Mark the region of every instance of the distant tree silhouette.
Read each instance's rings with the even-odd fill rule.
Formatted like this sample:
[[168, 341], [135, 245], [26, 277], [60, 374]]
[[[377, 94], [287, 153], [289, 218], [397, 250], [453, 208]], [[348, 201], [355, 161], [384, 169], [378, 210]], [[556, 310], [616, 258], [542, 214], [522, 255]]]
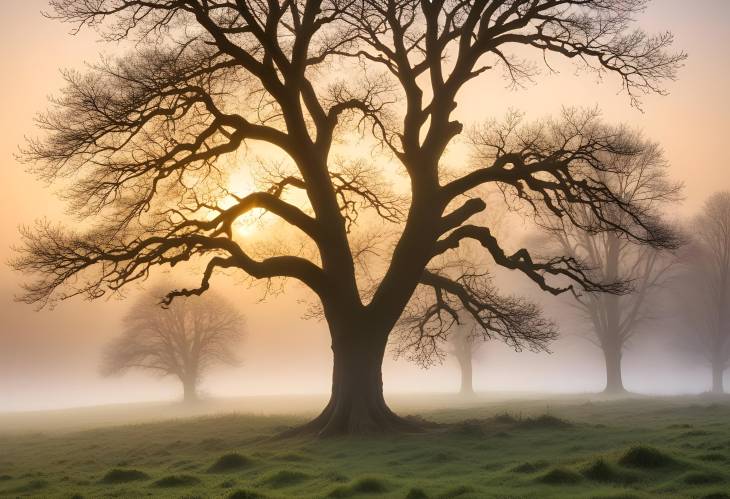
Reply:
[[474, 358], [478, 350], [483, 346], [484, 342], [479, 342], [474, 334], [476, 326], [472, 320], [459, 326], [451, 338], [449, 352], [457, 361], [460, 369], [460, 394], [466, 396], [474, 395], [473, 378], [473, 368]]
[[[429, 317], [451, 313], [442, 297], [455, 301], [483, 327], [517, 348], [543, 349], [555, 334], [533, 305], [498, 294], [485, 275], [447, 274], [429, 263], [468, 240], [477, 241], [498, 265], [522, 272], [547, 292], [560, 293], [575, 287], [616, 292], [622, 287], [596, 281], [571, 257], [537, 260], [525, 249], [509, 254], [487, 228], [469, 221], [487, 207], [476, 191], [483, 185], [500, 186], [512, 204], [543, 205], [568, 222], [593, 232], [613, 231], [656, 248], [670, 244], [665, 231], [641, 202], [625, 202], [599, 177], [606, 167], [595, 154], [604, 150], [633, 156], [637, 151], [618, 128], [603, 125], [589, 113], [566, 113], [557, 121], [521, 129], [489, 128], [494, 132], [532, 139], [494, 148], [476, 164], [445, 169], [442, 156], [464, 129], [453, 113], [461, 102], [460, 92], [466, 84], [500, 67], [516, 84], [537, 76], [537, 67], [509, 53], [516, 46], [536, 56], [564, 56], [602, 74], [614, 74], [634, 105], [642, 93], [662, 92], [662, 81], [673, 78], [685, 55], [668, 53], [672, 34], [648, 35], [632, 27], [632, 17], [645, 7], [644, 0], [480, 0], [476, 1], [362, 0], [227, 1], [217, 0], [51, 0], [51, 16], [80, 28], [96, 27], [108, 41], [132, 40], [130, 55], [105, 59], [85, 73], [66, 72], [67, 87], [39, 123], [48, 136], [30, 143], [24, 154], [42, 180], [72, 179], [65, 193], [73, 213], [89, 218], [88, 229], [69, 230], [44, 222], [23, 231], [25, 240], [13, 265], [38, 277], [26, 286], [25, 300], [39, 305], [80, 294], [95, 298], [148, 275], [152, 267], [193, 261], [205, 263], [199, 288], [171, 290], [167, 299], [203, 293], [218, 269], [237, 269], [256, 279], [292, 278], [305, 284], [317, 297], [330, 330], [334, 359], [332, 397], [320, 416], [300, 430], [321, 435], [418, 429], [389, 410], [383, 397], [381, 367], [389, 335], [418, 286], [431, 288], [439, 310]], [[267, 158], [255, 193], [230, 192], [226, 177], [235, 152], [242, 153], [235, 164], [254, 167], [257, 151]], [[234, 229], [242, 217], [261, 214], [280, 221], [261, 231], [282, 244], [257, 244]], [[398, 235], [389, 251], [372, 249], [378, 238], [362, 234], [386, 224]], [[380, 254], [382, 266], [370, 265], [371, 282], [361, 278], [361, 257]], [[407, 192], [397, 193], [396, 173], [406, 176]], [[586, 209], [595, 215], [587, 226], [574, 213]], [[555, 277], [574, 281], [549, 283]]]
[[709, 364], [712, 374], [712, 393], [724, 393], [723, 377], [725, 372], [730, 366], [730, 192], [719, 192], [712, 195], [706, 202], [700, 214], [695, 217], [687, 231], [690, 242], [681, 255], [681, 273], [674, 286], [678, 300], [675, 309], [683, 320], [682, 329], [688, 333], [690, 341], [686, 344], [691, 350], [697, 353]]
[[[592, 326], [591, 334], [595, 343], [603, 352], [605, 360], [606, 378], [605, 392], [613, 394], [625, 392], [622, 375], [621, 361], [623, 353], [631, 339], [642, 330], [652, 313], [651, 295], [665, 282], [676, 260], [672, 254], [655, 247], [641, 245], [614, 232], [592, 233], [567, 227], [555, 221], [546, 223], [548, 232], [561, 252], [583, 262], [601, 279], [608, 282], [626, 282], [631, 284], [631, 291], [623, 295], [604, 293], [585, 293], [573, 295], [575, 304]], [[604, 162], [612, 172], [605, 176], [605, 181], [616, 195], [629, 202], [639, 201], [649, 209], [658, 213], [677, 200], [681, 188], [667, 179], [667, 165], [658, 146], [641, 140], [636, 136], [638, 154], [631, 156], [604, 152]], [[580, 216], [590, 218], [594, 215], [587, 211]]]
[[198, 399], [197, 387], [202, 377], [211, 367], [221, 364], [234, 365], [237, 361], [233, 351], [235, 344], [242, 336], [243, 317], [223, 298], [213, 293], [198, 297], [183, 298], [173, 301], [166, 309], [160, 306], [159, 301], [169, 289], [159, 288], [143, 296], [134, 304], [125, 317], [123, 333], [108, 345], [101, 367], [102, 374], [109, 376], [122, 374], [127, 371], [137, 369], [149, 371], [159, 375], [177, 377], [183, 385], [185, 401], [190, 402]]

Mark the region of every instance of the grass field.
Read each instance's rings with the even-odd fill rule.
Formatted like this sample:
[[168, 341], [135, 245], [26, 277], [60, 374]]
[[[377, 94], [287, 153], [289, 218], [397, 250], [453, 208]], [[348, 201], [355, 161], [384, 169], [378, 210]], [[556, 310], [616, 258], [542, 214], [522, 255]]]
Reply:
[[[468, 404], [442, 396], [432, 398], [433, 405], [451, 408], [429, 409], [427, 401], [392, 404], [403, 414], [417, 409], [418, 415], [444, 425], [425, 434], [324, 440], [270, 438], [285, 428], [303, 421], [303, 416], [245, 415], [196, 416], [110, 427], [109, 421], [86, 430], [48, 423], [43, 431], [11, 423], [12, 416], [0, 420], [0, 497], [203, 497], [260, 498], [317, 497], [452, 498], [519, 498], [523, 497], [590, 498], [669, 497], [730, 498], [730, 400], [701, 397], [639, 398], [616, 400], [582, 397], [531, 398], [507, 400], [478, 399]], [[78, 417], [93, 409], [76, 411]]]

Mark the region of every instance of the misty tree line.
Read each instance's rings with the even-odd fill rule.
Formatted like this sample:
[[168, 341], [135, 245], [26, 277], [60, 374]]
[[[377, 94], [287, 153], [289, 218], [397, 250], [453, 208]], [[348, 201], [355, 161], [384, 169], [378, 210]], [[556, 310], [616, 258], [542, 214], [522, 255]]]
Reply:
[[[678, 346], [707, 365], [712, 373], [711, 392], [724, 393], [723, 376], [730, 364], [730, 192], [719, 192], [709, 197], [700, 213], [676, 229], [683, 234], [683, 246], [675, 251], [660, 251], [637, 245], [610, 233], [592, 235], [555, 226], [544, 226], [541, 237], [564, 252], [585, 261], [606, 280], [631, 282], [632, 288], [623, 295], [600, 293], [571, 295], [575, 310], [590, 326], [592, 342], [604, 352], [606, 377], [605, 394], [624, 393], [621, 359], [633, 336], [651, 329], [651, 322], [679, 321], [680, 329], [664, 334], [670, 342], [678, 331], [682, 341]], [[198, 385], [206, 371], [218, 364], [235, 365], [237, 360], [233, 352], [242, 336], [243, 319], [234, 306], [220, 295], [208, 293], [201, 297], [179, 299], [163, 309], [158, 302], [165, 292], [163, 286], [146, 293], [129, 311], [124, 322], [124, 332], [108, 346], [102, 366], [103, 375], [117, 375], [132, 369], [143, 369], [164, 376], [176, 376], [183, 385], [185, 401], [198, 400]], [[623, 158], [621, 190], [624, 196], [650, 198], [657, 204], [677, 203], [679, 186], [666, 181], [666, 164], [655, 146], [635, 158]], [[438, 362], [450, 355], [457, 361], [460, 371], [460, 395], [474, 395], [473, 363], [486, 338], [478, 333], [478, 326], [465, 314], [449, 336], [440, 346]], [[404, 356], [427, 367], [434, 362], [434, 352], [409, 344], [406, 337], [398, 337], [393, 347], [396, 358]], [[403, 317], [402, 323], [413, 321], [415, 317]]]
[[[216, 275], [225, 270], [271, 286], [296, 281], [307, 289], [330, 334], [333, 356], [331, 398], [319, 416], [294, 432], [321, 435], [423, 430], [418, 422], [395, 415], [383, 398], [382, 364], [388, 346], [396, 340], [425, 364], [444, 355], [444, 345], [463, 325], [472, 323], [471, 339], [499, 339], [516, 350], [546, 351], [559, 332], [535, 302], [498, 289], [489, 266], [518, 272], [544, 293], [574, 296], [588, 314], [602, 315], [607, 328], [595, 328], [609, 364], [617, 365], [626, 342], [637, 329], [625, 314], [622, 298], [642, 296], [640, 280], [629, 277], [615, 264], [617, 252], [671, 253], [681, 247], [681, 236], [661, 215], [676, 191], [666, 177], [656, 146], [625, 126], [605, 123], [597, 111], [566, 108], [556, 117], [531, 122], [515, 112], [500, 120], [490, 119], [489, 98], [470, 103], [461, 91], [469, 84], [499, 73], [515, 88], [532, 83], [558, 58], [619, 84], [631, 105], [640, 106], [643, 94], [665, 94], [665, 82], [675, 79], [686, 55], [672, 50], [672, 33], [649, 34], [636, 27], [635, 17], [645, 9], [647, 0], [274, 0], [266, 2], [243, 0], [51, 0], [48, 15], [79, 30], [94, 29], [108, 42], [131, 41], [84, 71], [65, 71], [66, 86], [37, 121], [43, 136], [27, 142], [22, 155], [39, 179], [64, 186], [61, 195], [82, 222], [72, 228], [44, 221], [22, 230], [23, 242], [12, 265], [30, 276], [22, 300], [41, 306], [78, 296], [96, 299], [145, 279], [158, 267], [181, 266], [200, 276], [197, 286], [167, 290], [163, 304], [208, 293]], [[543, 256], [542, 242], [511, 250], [508, 234], [498, 234], [488, 216], [502, 206], [532, 220], [558, 238], [554, 256]], [[229, 184], [237, 166], [244, 168], [255, 178], [254, 188], [244, 193]], [[457, 113], [467, 105], [484, 113], [480, 123], [463, 124]], [[253, 237], [236, 229], [248, 217], [259, 217]], [[458, 143], [471, 149], [469, 158], [454, 158], [449, 152]], [[606, 254], [593, 262], [585, 240]], [[649, 263], [638, 255], [630, 257], [641, 270]], [[627, 174], [638, 168], [638, 180]]]

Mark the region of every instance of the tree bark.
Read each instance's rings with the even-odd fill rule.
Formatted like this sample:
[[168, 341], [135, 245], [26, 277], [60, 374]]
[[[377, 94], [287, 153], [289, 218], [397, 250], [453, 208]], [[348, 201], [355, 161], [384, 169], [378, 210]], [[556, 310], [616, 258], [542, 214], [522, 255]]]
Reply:
[[331, 397], [326, 407], [315, 419], [303, 426], [285, 433], [284, 437], [303, 434], [315, 434], [321, 437], [358, 434], [372, 434], [394, 432], [413, 432], [422, 430], [418, 424], [398, 416], [389, 409], [383, 395], [382, 366], [387, 340], [387, 335], [356, 333], [333, 337], [332, 348], [334, 361], [333, 368]]
[[724, 370], [722, 365], [718, 363], [713, 363], [712, 368], [712, 393], [716, 394], [720, 394], [724, 393], [724, 384], [723, 380]]
[[614, 394], [625, 393], [626, 391], [623, 384], [621, 368], [621, 358], [622, 356], [621, 347], [617, 345], [609, 345], [603, 347], [606, 371], [606, 386], [603, 393], [610, 394]]

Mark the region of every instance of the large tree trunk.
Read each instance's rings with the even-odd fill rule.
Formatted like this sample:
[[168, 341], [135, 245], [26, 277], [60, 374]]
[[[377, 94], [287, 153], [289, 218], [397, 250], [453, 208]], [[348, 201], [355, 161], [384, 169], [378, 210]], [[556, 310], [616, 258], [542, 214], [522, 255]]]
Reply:
[[473, 373], [471, 352], [464, 352], [464, 355], [456, 355], [460, 366], [461, 376], [461, 381], [460, 394], [464, 396], [470, 396], [474, 395], [473, 382]]
[[626, 391], [623, 385], [621, 366], [621, 358], [622, 356], [621, 347], [617, 345], [609, 345], [603, 347], [606, 371], [606, 385], [604, 393], [609, 394], [616, 394], [625, 393]]
[[285, 435], [316, 434], [322, 437], [351, 434], [366, 434], [411, 431], [417, 431], [421, 428], [415, 423], [397, 416], [388, 407], [383, 396], [382, 367], [387, 336], [375, 334], [371, 331], [369, 335], [361, 333], [334, 336], [332, 347], [334, 359], [331, 397], [326, 407], [317, 418], [303, 426], [286, 433]]
[[723, 379], [724, 371], [723, 366], [719, 363], [713, 363], [712, 368], [712, 378], [713, 376], [712, 385], [712, 393], [719, 394], [724, 393], [724, 386]]

